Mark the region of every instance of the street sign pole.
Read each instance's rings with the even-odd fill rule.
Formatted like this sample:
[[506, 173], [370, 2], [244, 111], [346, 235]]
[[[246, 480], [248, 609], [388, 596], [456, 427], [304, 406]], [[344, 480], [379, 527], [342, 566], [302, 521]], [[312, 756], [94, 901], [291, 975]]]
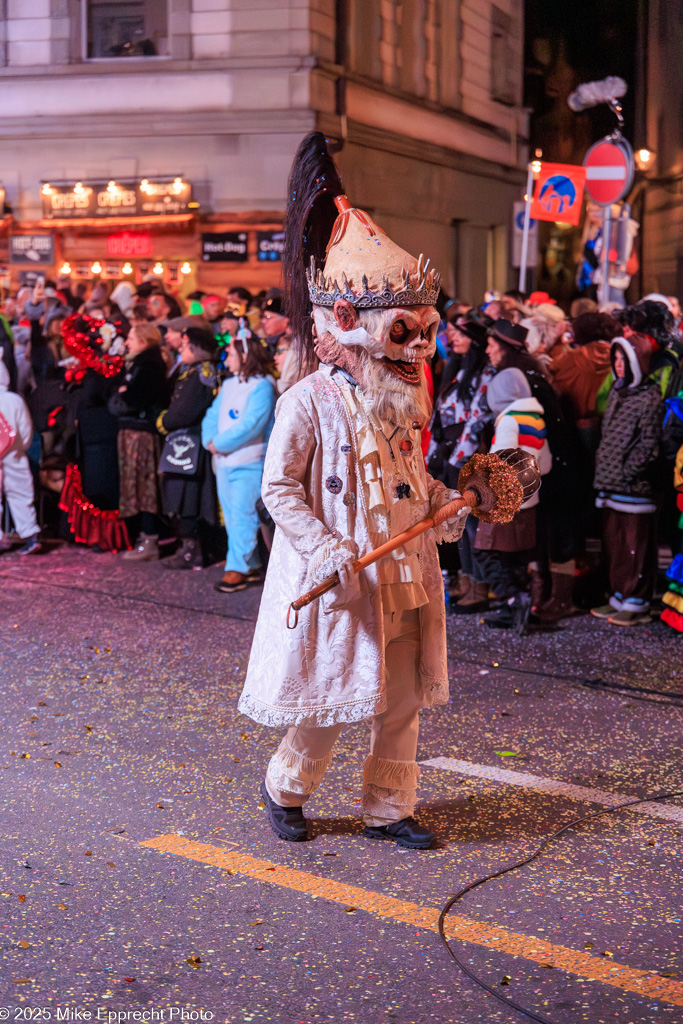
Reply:
[[529, 161], [527, 171], [526, 200], [523, 229], [520, 263], [519, 290], [526, 295], [526, 285], [529, 233], [530, 227], [530, 216], [533, 188], [533, 170], [532, 163]]
[[603, 206], [602, 243], [601, 261], [602, 269], [600, 291], [600, 305], [607, 303], [609, 294], [609, 257], [611, 225], [611, 204]]
[[632, 185], [634, 173], [634, 164], [633, 151], [629, 142], [622, 137], [618, 129], [613, 135], [603, 138], [590, 147], [583, 161], [586, 171], [586, 191], [592, 200], [603, 207], [601, 270], [601, 281], [599, 291], [599, 300], [602, 305], [608, 301], [609, 293], [609, 262], [611, 223], [611, 204], [622, 200], [628, 193]]

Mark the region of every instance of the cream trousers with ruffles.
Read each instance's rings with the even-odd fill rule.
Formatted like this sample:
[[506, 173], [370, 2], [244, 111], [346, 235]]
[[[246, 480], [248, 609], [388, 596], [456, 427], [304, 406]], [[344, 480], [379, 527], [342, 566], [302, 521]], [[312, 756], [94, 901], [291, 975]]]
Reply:
[[[419, 610], [384, 612], [387, 709], [372, 718], [370, 751], [363, 768], [363, 817], [367, 825], [382, 826], [410, 816], [414, 809], [419, 768], [415, 760], [419, 726], [419, 710], [423, 705], [419, 683], [420, 637]], [[315, 727], [304, 725], [291, 726], [269, 764], [266, 776], [266, 787], [272, 800], [284, 807], [301, 806], [316, 790], [331, 760], [333, 746], [344, 726]]]

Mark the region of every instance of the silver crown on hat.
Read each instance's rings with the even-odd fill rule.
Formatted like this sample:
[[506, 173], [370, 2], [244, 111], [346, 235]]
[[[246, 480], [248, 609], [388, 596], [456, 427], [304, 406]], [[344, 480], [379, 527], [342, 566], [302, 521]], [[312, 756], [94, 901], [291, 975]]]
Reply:
[[422, 254], [419, 259], [417, 271], [415, 275], [403, 268], [401, 272], [401, 287], [394, 291], [385, 275], [383, 290], [378, 292], [370, 290], [367, 276], [363, 274], [361, 280], [363, 291], [359, 293], [353, 291], [345, 273], [342, 274], [342, 288], [337, 281], [325, 278], [322, 269], [316, 269], [315, 257], [311, 257], [310, 269], [307, 273], [308, 290], [312, 305], [332, 307], [337, 300], [345, 300], [357, 308], [388, 308], [435, 304], [440, 291], [441, 275], [429, 266], [429, 259], [424, 262]]

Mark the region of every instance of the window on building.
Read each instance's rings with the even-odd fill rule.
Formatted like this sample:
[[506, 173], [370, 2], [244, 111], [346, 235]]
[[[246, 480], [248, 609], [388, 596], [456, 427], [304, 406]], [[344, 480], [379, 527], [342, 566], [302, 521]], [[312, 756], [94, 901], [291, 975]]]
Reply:
[[86, 30], [87, 48], [86, 55], [88, 59], [123, 57], [167, 56], [169, 52], [168, 37], [168, 0], [86, 0]]
[[491, 96], [493, 100], [508, 105], [514, 105], [517, 100], [517, 88], [518, 70], [522, 61], [515, 52], [513, 34], [514, 23], [512, 18], [494, 5], [491, 9]]

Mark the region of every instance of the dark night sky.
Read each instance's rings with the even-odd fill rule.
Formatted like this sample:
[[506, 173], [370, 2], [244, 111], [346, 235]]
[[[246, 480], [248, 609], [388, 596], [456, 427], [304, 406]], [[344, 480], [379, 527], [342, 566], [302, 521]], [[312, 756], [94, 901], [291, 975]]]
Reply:
[[[629, 90], [623, 104], [626, 123], [625, 134], [632, 137], [635, 129], [636, 74], [639, 8], [644, 7], [647, 0], [525, 0], [526, 44], [525, 104], [532, 108], [536, 117], [548, 113], [552, 105], [552, 98], [546, 95], [547, 72], [554, 65], [540, 64], [535, 53], [539, 49], [536, 41], [546, 39], [550, 45], [546, 49], [555, 61], [562, 46], [567, 60], [575, 72], [576, 83], [618, 75], [627, 81]], [[614, 128], [614, 118], [606, 108], [600, 108], [591, 114], [594, 136], [597, 138]]]

